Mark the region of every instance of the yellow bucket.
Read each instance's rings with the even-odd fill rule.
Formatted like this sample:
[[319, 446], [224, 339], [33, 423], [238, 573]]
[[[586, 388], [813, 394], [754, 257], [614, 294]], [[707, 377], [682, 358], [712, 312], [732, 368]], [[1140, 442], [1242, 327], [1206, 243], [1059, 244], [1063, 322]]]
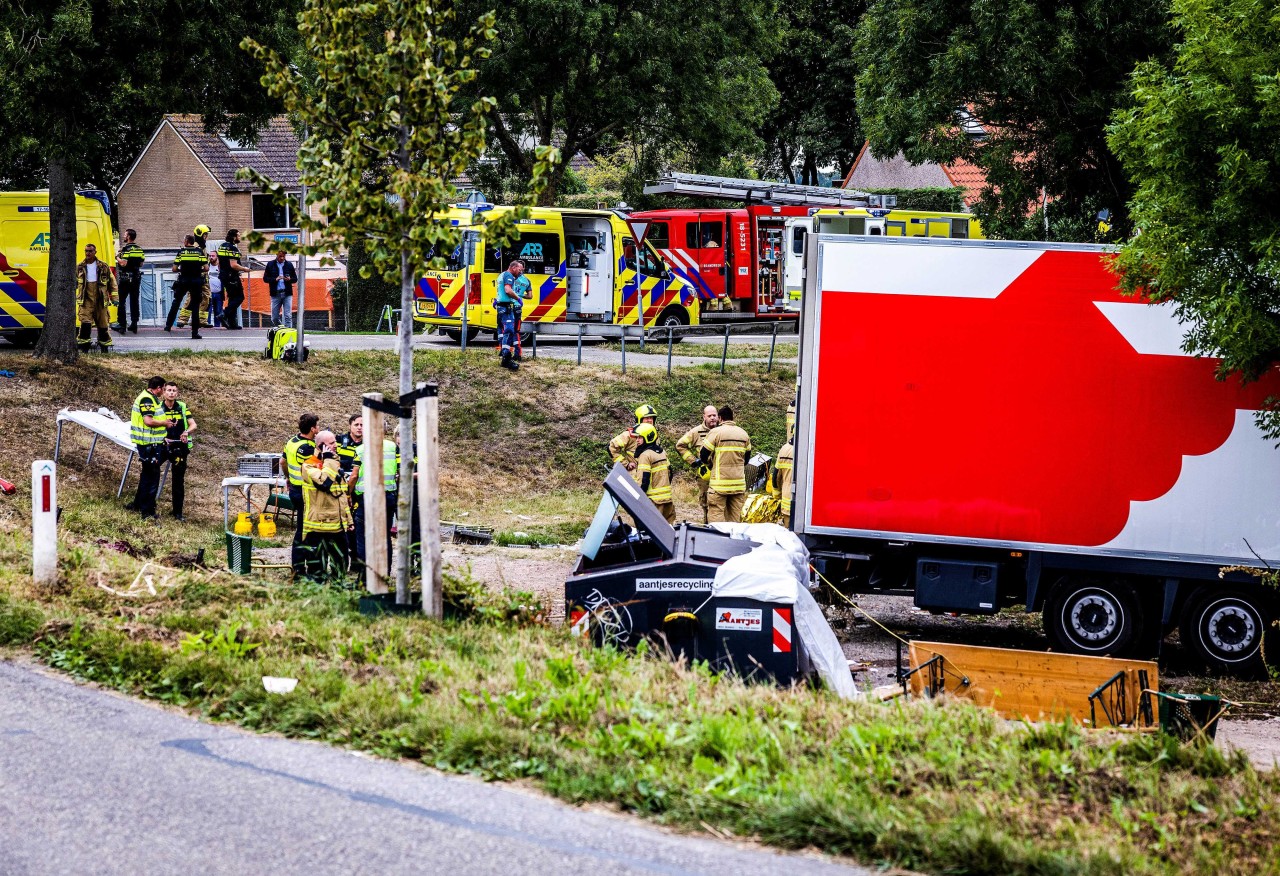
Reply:
[[264, 514], [260, 519], [258, 525], [258, 535], [262, 538], [271, 538], [275, 537], [277, 531], [277, 527], [274, 519], [274, 515]]
[[237, 515], [237, 519], [233, 525], [233, 532], [238, 535], [251, 535], [253, 530], [253, 525], [250, 519], [250, 514], [246, 512], [242, 512]]

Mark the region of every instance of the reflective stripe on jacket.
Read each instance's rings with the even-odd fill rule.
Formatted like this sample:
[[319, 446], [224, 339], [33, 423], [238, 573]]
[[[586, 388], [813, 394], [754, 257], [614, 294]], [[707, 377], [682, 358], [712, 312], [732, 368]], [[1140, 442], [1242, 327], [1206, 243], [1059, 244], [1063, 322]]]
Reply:
[[677, 452], [687, 463], [696, 468], [699, 462], [698, 457], [698, 450], [705, 439], [710, 430], [703, 423], [699, 424], [688, 430], [676, 443]]
[[710, 431], [701, 446], [711, 454], [710, 464], [711, 470], [709, 489], [724, 496], [746, 493], [745, 465], [751, 446], [748, 434], [732, 421], [725, 421]]
[[283, 455], [285, 459], [289, 485], [296, 487], [303, 487], [302, 466], [304, 461], [314, 456], [316, 451], [314, 441], [299, 435], [294, 435], [284, 446]]
[[346, 490], [340, 478], [340, 468], [337, 459], [329, 459], [321, 463], [316, 457], [311, 457], [302, 464], [304, 507], [303, 532], [338, 532], [345, 529], [346, 511], [341, 499]]
[[641, 483], [651, 501], [659, 505], [673, 500], [668, 458], [665, 451], [651, 447], [644, 450], [638, 458], [638, 470], [641, 475]]
[[608, 450], [611, 460], [615, 463], [621, 463], [634, 459], [636, 449], [640, 446], [640, 440], [633, 430], [629, 429], [611, 439], [608, 446]]
[[775, 467], [777, 478], [777, 485], [780, 495], [781, 509], [784, 515], [789, 515], [792, 504], [792, 490], [794, 445], [789, 441], [779, 452]]
[[150, 416], [156, 419], [156, 409], [162, 402], [149, 390], [145, 390], [136, 398], [132, 408], [131, 421], [131, 439], [135, 445], [143, 446], [163, 443], [166, 435], [166, 428], [162, 426], [147, 426], [143, 416]]

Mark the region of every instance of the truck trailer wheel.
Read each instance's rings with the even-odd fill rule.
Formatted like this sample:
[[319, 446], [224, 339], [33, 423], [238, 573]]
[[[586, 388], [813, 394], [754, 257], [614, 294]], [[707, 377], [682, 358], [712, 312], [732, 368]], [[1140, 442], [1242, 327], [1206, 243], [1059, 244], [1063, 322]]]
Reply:
[[[1214, 592], [1210, 591], [1198, 595], [1191, 600], [1180, 624], [1181, 641], [1217, 671], [1240, 676], [1257, 676], [1263, 669], [1263, 642], [1268, 623], [1272, 621], [1262, 603], [1256, 596], [1240, 591]], [[1271, 629], [1272, 636], [1280, 639], [1280, 631]]]
[[1047, 598], [1043, 611], [1044, 626], [1047, 634], [1056, 647], [1069, 652], [1096, 656], [1126, 654], [1138, 641], [1141, 627], [1138, 615], [1138, 599], [1132, 587], [1124, 582], [1105, 579], [1079, 578], [1065, 578], [1059, 581]]

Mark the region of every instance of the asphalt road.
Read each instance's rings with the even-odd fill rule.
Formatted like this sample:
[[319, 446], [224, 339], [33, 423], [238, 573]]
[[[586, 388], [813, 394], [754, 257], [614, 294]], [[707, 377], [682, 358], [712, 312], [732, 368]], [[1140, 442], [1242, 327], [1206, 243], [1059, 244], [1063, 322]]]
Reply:
[[[113, 335], [115, 341], [114, 354], [145, 352], [160, 353], [183, 349], [262, 353], [266, 347], [266, 329], [248, 329], [233, 332], [221, 329], [203, 329], [201, 340], [191, 340], [188, 329], [166, 333], [160, 328], [143, 326], [137, 334]], [[311, 350], [391, 350], [395, 348], [395, 336], [389, 333], [371, 334], [343, 334], [314, 331], [305, 334]], [[676, 367], [719, 362], [724, 338], [708, 337], [691, 337], [673, 348], [672, 365]], [[666, 343], [648, 344], [646, 353], [640, 353], [638, 342], [627, 341], [627, 366], [666, 368]], [[538, 356], [566, 360], [577, 360], [576, 339], [543, 339], [538, 342]], [[621, 364], [621, 351], [613, 347], [603, 347], [598, 342], [588, 341], [583, 343], [582, 362], [594, 364]], [[415, 349], [458, 349], [458, 345], [438, 335], [417, 333], [414, 339]], [[735, 335], [730, 338], [730, 346], [740, 343], [769, 344], [769, 335]], [[490, 336], [482, 335], [470, 347], [483, 354], [493, 351], [493, 342]], [[778, 345], [795, 344], [795, 334], [779, 334]], [[795, 363], [795, 356], [788, 358], [778, 355], [774, 364]], [[18, 352], [18, 348], [0, 342], [0, 352]], [[729, 363], [747, 360], [730, 358]]]
[[443, 775], [326, 746], [246, 733], [235, 728], [203, 723], [180, 714], [72, 682], [25, 664], [0, 661], [0, 875], [92, 873], [96, 874], [244, 873], [517, 874], [770, 874], [871, 873], [807, 855], [783, 855], [741, 844], [678, 836], [620, 815], [576, 809], [516, 788]]

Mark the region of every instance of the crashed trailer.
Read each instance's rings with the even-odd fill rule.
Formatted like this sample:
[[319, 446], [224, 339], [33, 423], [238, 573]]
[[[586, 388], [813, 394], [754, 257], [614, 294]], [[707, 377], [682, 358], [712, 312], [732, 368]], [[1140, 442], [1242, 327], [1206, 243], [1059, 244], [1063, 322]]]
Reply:
[[[770, 680], [785, 685], [804, 679], [812, 670], [807, 652], [795, 630], [794, 605], [735, 596], [712, 596], [717, 569], [730, 558], [750, 553], [760, 544], [706, 526], [687, 524], [670, 525], [621, 465], [615, 465], [604, 483], [605, 493], [583, 542], [581, 555], [565, 587], [566, 616], [575, 632], [590, 636], [597, 644], [631, 648], [646, 638], [686, 659], [707, 661], [719, 671], [732, 671], [747, 679]], [[634, 531], [613, 524], [620, 505], [636, 523]]]

